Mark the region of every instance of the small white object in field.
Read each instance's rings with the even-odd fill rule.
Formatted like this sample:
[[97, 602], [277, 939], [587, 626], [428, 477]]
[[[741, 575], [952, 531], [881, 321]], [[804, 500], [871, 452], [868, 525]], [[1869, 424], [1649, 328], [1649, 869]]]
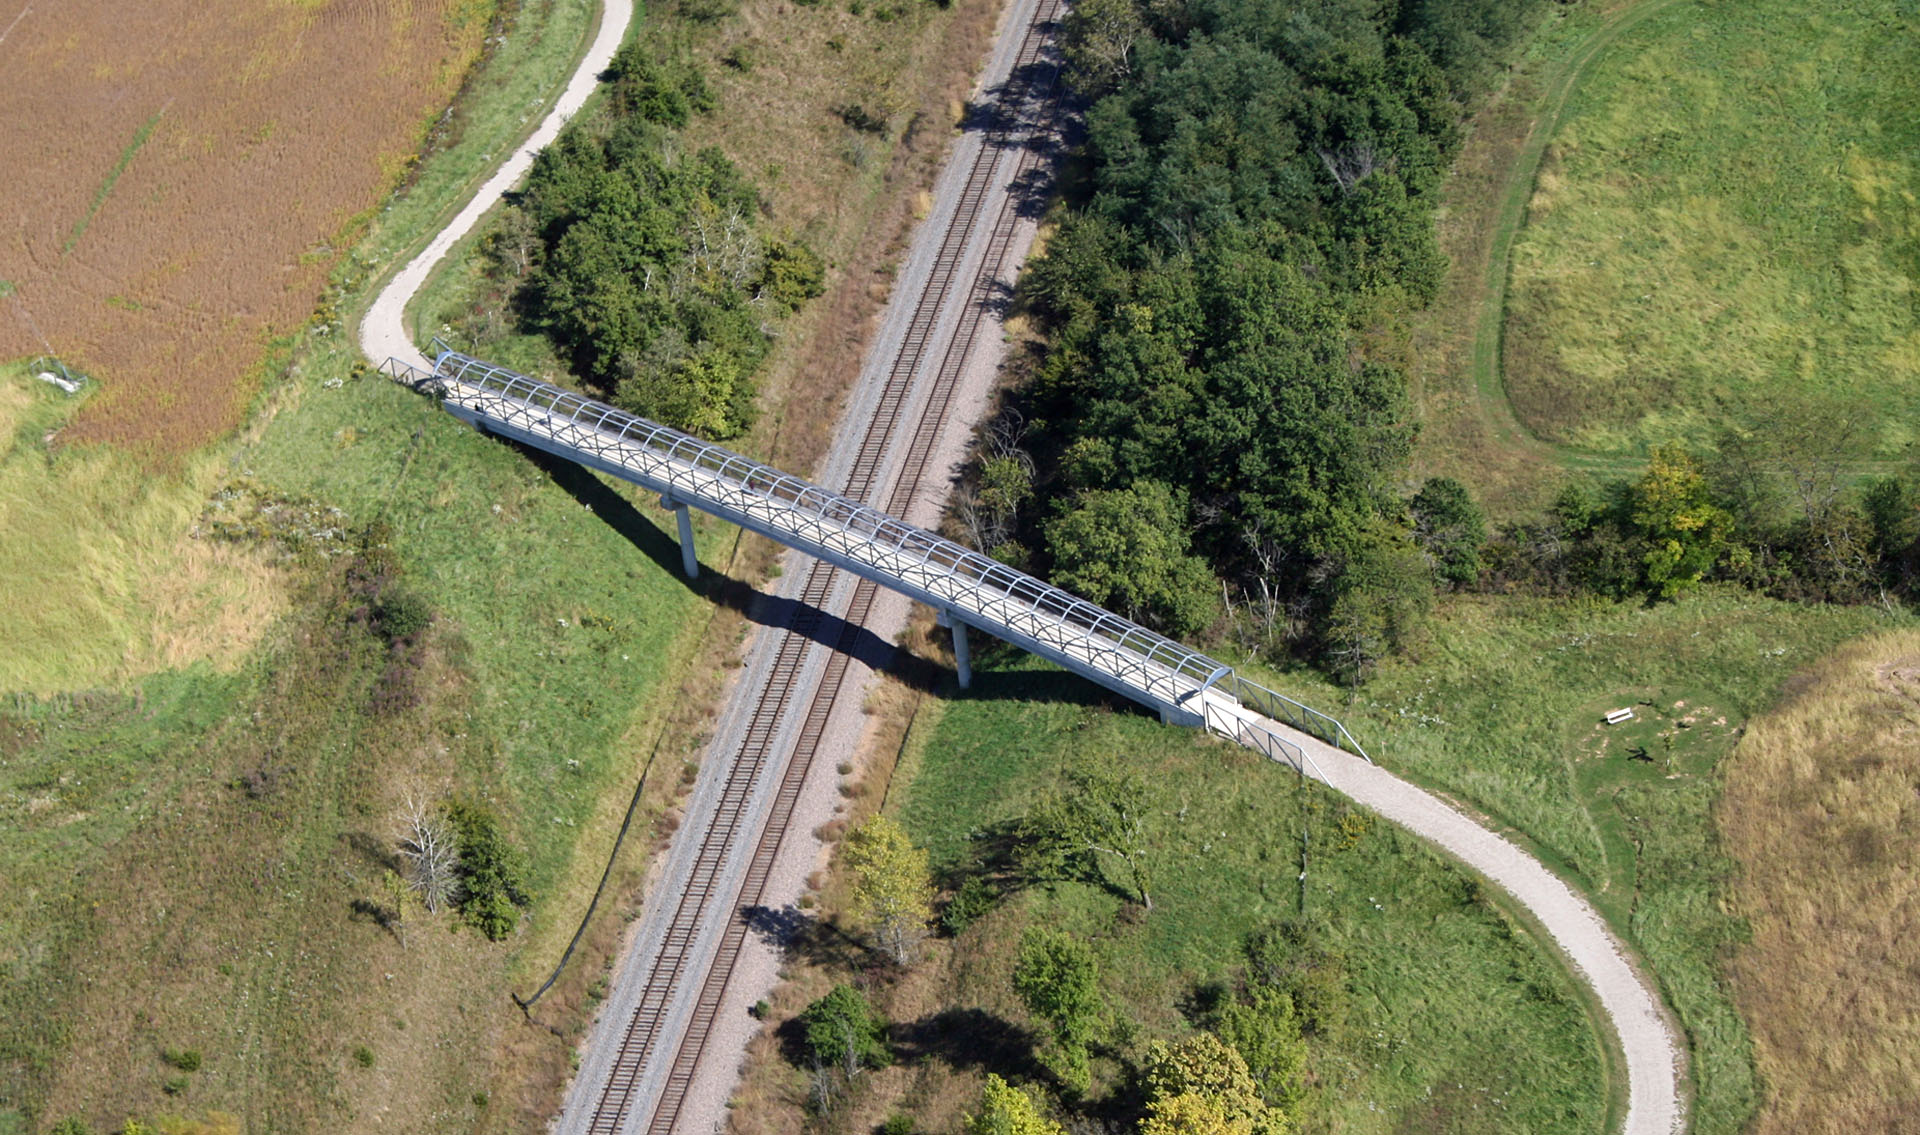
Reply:
[[80, 381], [67, 378], [55, 373], [42, 371], [35, 376], [40, 380], [54, 385], [70, 395], [78, 393], [81, 386]]
[[1611, 710], [1605, 716], [1605, 724], [1612, 725], [1635, 719], [1634, 711], [1629, 707]]

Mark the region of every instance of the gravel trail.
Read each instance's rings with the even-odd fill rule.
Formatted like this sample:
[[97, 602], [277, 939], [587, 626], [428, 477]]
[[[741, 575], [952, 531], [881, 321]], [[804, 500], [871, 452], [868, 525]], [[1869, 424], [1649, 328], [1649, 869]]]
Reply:
[[362, 323], [360, 341], [362, 352], [376, 365], [395, 357], [423, 371], [433, 366], [414, 344], [405, 326], [405, 309], [433, 270], [459, 240], [468, 234], [504, 193], [513, 189], [524, 177], [538, 153], [552, 141], [598, 86], [598, 75], [607, 69], [634, 16], [633, 0], [604, 0], [597, 32], [581, 62], [545, 118], [519, 148], [506, 158], [450, 223], [431, 240], [425, 249], [403, 268], [376, 297]]
[[1629, 952], [1584, 898], [1527, 852], [1437, 796], [1361, 758], [1256, 715], [1233, 701], [1211, 695], [1216, 713], [1240, 718], [1302, 747], [1310, 759], [1308, 771], [1339, 792], [1435, 844], [1507, 892], [1541, 924], [1572, 965], [1576, 977], [1589, 986], [1612, 1025], [1627, 1068], [1628, 1106], [1622, 1129], [1626, 1135], [1672, 1135], [1685, 1129], [1686, 1115], [1680, 1083], [1686, 1059], [1655, 991], [1629, 959]]

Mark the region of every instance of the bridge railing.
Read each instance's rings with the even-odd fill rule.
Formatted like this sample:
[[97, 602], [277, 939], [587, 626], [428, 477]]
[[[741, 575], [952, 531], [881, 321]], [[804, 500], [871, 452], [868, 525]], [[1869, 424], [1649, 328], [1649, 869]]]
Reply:
[[1150, 673], [1139, 681], [1145, 690], [1177, 703], [1213, 686], [1250, 708], [1366, 757], [1340, 721], [1241, 677], [1212, 658], [992, 558], [861, 503], [717, 445], [553, 385], [447, 349], [438, 355], [432, 377], [449, 400], [463, 400], [465, 387], [496, 397], [520, 411], [544, 418], [547, 429], [565, 424], [568, 443], [593, 457], [618, 464], [630, 464], [636, 448], [661, 464], [653, 473], [661, 482], [686, 489], [689, 504], [700, 504], [712, 478], [752, 497], [774, 502], [826, 526], [855, 535], [888, 552], [913, 558], [915, 570], [962, 579], [1031, 615], [1092, 638]]

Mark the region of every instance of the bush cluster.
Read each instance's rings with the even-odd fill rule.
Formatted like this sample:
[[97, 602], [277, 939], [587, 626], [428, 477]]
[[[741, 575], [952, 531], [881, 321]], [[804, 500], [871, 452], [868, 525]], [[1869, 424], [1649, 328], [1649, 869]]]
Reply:
[[517, 287], [515, 303], [526, 325], [547, 334], [559, 350], [624, 408], [706, 437], [727, 438], [743, 432], [755, 416], [755, 373], [768, 351], [773, 323], [823, 288], [824, 263], [804, 245], [771, 238], [760, 231], [761, 202], [755, 190], [727, 158], [713, 148], [682, 155], [676, 132], [716, 104], [703, 74], [692, 65], [657, 57], [662, 49], [644, 40], [623, 47], [607, 72], [612, 94], [601, 113], [571, 126], [537, 158], [526, 190], [493, 237], [496, 271]]

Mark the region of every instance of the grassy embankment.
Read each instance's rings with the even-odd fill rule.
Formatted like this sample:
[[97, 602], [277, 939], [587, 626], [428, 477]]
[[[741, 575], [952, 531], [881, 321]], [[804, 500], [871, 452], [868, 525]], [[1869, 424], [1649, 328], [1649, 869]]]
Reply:
[[[1355, 1031], [1344, 1040], [1315, 1042], [1316, 1089], [1307, 1130], [1598, 1130], [1618, 1083], [1610, 1083], [1583, 999], [1530, 930], [1484, 899], [1451, 864], [1377, 821], [1348, 849], [1340, 800], [1211, 741], [1087, 704], [1088, 688], [1000, 658], [971, 695], [922, 705], [886, 799], [946, 870], [960, 874], [994, 862], [998, 838], [1063, 764], [1080, 757], [1137, 763], [1164, 792], [1157, 818], [1161, 898], [1143, 921], [1109, 892], [1076, 884], [1025, 890], [956, 943], [935, 942], [922, 972], [883, 985], [909, 1051], [933, 1058], [885, 1072], [833, 1129], [859, 1130], [899, 1107], [933, 1130], [976, 1102], [977, 1080], [986, 1070], [1031, 1074], [1031, 1026], [1006, 986], [1020, 927], [1031, 922], [1067, 925], [1098, 939], [1122, 1047], [1182, 1029], [1183, 997], [1226, 971], [1246, 934], [1297, 908], [1301, 818], [1311, 830], [1307, 910], [1345, 951]], [[1487, 814], [1583, 889], [1648, 964], [1691, 1046], [1695, 1131], [1739, 1132], [1761, 1097], [1750, 1040], [1721, 972], [1726, 950], [1747, 932], [1728, 906], [1734, 864], [1714, 834], [1725, 760], [1747, 722], [1800, 667], [1885, 619], [1863, 609], [1807, 609], [1713, 588], [1660, 608], [1470, 596], [1446, 604], [1416, 656], [1388, 664], [1355, 703], [1312, 675], [1278, 675], [1276, 686], [1341, 714], [1384, 763]], [[863, 960], [842, 942], [795, 968], [773, 1014], [781, 1020]], [[745, 1102], [756, 1116], [773, 1100], [799, 1108], [806, 1090], [798, 1072], [768, 1074], [764, 1063]], [[932, 1020], [972, 1034], [987, 1058], [965, 1057], [970, 1045], [925, 1046]], [[1605, 730], [1599, 716], [1623, 704], [1636, 708], [1636, 722]], [[830, 911], [843, 882], [823, 886]]]
[[[987, 1037], [1030, 1024], [1008, 985], [1011, 943], [1026, 925], [1057, 925], [1097, 941], [1115, 1024], [1114, 1056], [1136, 1062], [1147, 1039], [1185, 1034], [1196, 988], [1229, 975], [1249, 934], [1282, 918], [1304, 915], [1342, 959], [1350, 1015], [1346, 1027], [1310, 1041], [1312, 1090], [1302, 1111], [1303, 1131], [1598, 1131], [1610, 1107], [1602, 1054], [1573, 984], [1528, 932], [1484, 896], [1478, 883], [1418, 841], [1254, 755], [1134, 713], [1087, 706], [1085, 686], [1021, 659], [981, 676], [977, 692], [916, 723], [896, 807], [915, 838], [931, 845], [937, 866], [958, 876], [994, 854], [996, 837], [1073, 761], [1139, 769], [1155, 786], [1156, 909], [1143, 917], [1109, 890], [1077, 882], [1026, 888], [953, 944], [941, 1003]], [[983, 1071], [1024, 1072], [984, 1061], [927, 1065], [907, 1084], [906, 1102], [925, 1107], [922, 1129], [944, 1129]], [[1115, 1083], [1122, 1065], [1100, 1060], [1095, 1079]]]
[[1728, 3], [1694, 1], [1660, 9], [1622, 36], [1574, 92], [1546, 154], [1514, 253], [1503, 367], [1516, 414], [1540, 437], [1590, 450], [1629, 454], [1674, 437], [1700, 445], [1783, 396], [1874, 407], [1873, 451], [1891, 457], [1913, 440], [1908, 421], [1920, 405], [1920, 316], [1910, 298], [1920, 267], [1920, 205], [1912, 192], [1920, 118], [1898, 79], [1920, 66], [1909, 14], [1891, 0], [1816, 10], [1782, 0]]
[[[1794, 672], [1850, 637], [1887, 624], [1886, 617], [1870, 609], [1805, 607], [1763, 600], [1731, 588], [1710, 588], [1671, 604], [1650, 607], [1507, 597], [1459, 597], [1441, 608], [1429, 639], [1411, 657], [1388, 664], [1349, 707], [1343, 692], [1306, 674], [1280, 676], [1277, 688], [1339, 713], [1379, 760], [1403, 774], [1447, 792], [1512, 829], [1546, 861], [1579, 886], [1649, 965], [1692, 1050], [1694, 1131], [1740, 1131], [1759, 1097], [1747, 1032], [1729, 997], [1720, 968], [1721, 952], [1745, 932], [1724, 907], [1730, 864], [1714, 833], [1713, 816], [1724, 783], [1720, 766], [1744, 726]], [[1609, 730], [1597, 723], [1605, 710], [1633, 706], [1637, 721]]]
[[1907, 629], [1852, 644], [1797, 676], [1778, 707], [1754, 721], [1726, 766], [1727, 789], [1717, 812], [1727, 851], [1742, 867], [1731, 893], [1737, 910], [1751, 922], [1752, 938], [1735, 951], [1729, 970], [1735, 997], [1754, 1032], [1758, 1068], [1768, 1088], [1755, 1133], [1912, 1130], [1920, 1120], [1919, 1007], [1912, 976], [1920, 961], [1920, 910], [1912, 899], [1920, 861], [1912, 836], [1920, 803], [1920, 751], [1913, 742], [1920, 719], [1920, 634]]

